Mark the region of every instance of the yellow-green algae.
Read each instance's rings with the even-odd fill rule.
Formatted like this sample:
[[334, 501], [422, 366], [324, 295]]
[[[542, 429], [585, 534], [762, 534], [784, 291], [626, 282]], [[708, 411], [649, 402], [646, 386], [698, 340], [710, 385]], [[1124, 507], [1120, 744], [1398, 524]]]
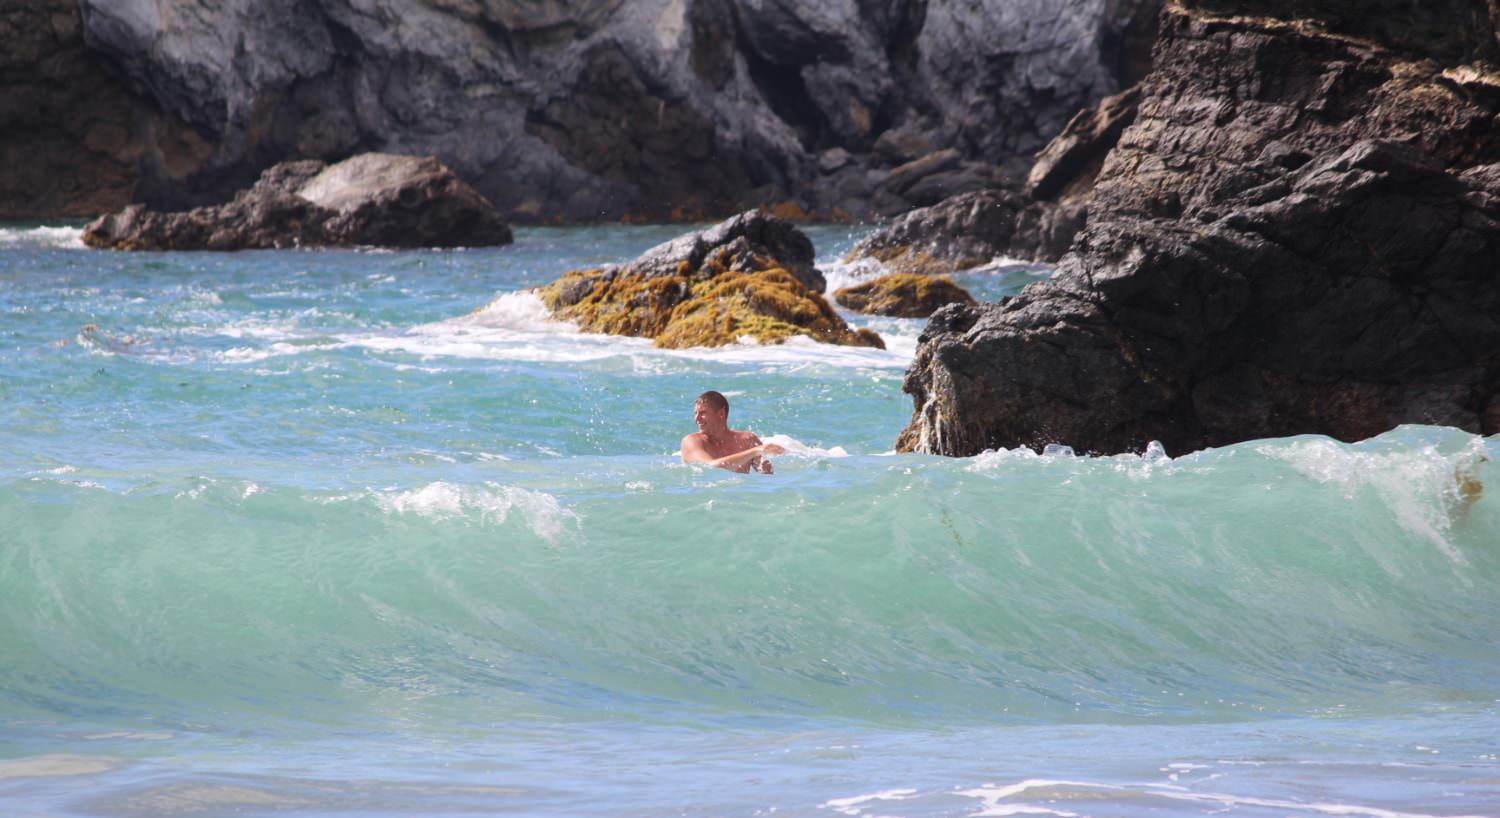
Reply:
[[726, 247], [712, 251], [696, 269], [684, 261], [675, 274], [648, 276], [625, 268], [572, 271], [537, 292], [555, 317], [573, 321], [584, 331], [652, 338], [659, 348], [715, 347], [730, 344], [745, 336], [767, 345], [779, 343], [800, 334], [825, 343], [885, 348], [880, 336], [867, 329], [852, 330], [825, 299], [775, 263], [754, 253], [731, 254]]
[[976, 303], [971, 295], [947, 277], [901, 273], [895, 273], [836, 291], [833, 296], [842, 305], [852, 310], [867, 314], [902, 317], [927, 317], [939, 308], [949, 303]]

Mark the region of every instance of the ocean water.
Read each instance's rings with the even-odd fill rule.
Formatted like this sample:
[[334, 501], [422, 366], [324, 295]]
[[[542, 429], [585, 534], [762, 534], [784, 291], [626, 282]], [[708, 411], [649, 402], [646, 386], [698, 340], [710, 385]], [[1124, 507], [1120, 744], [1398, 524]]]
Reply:
[[[514, 247], [456, 252], [289, 251], [224, 254], [104, 254], [82, 249], [76, 226], [0, 225], [0, 815], [7, 816], [1099, 816], [1500, 816], [1500, 445], [1454, 429], [1411, 426], [1354, 445], [1313, 437], [1256, 441], [1215, 450], [1091, 457], [1006, 450], [958, 460], [891, 452], [912, 405], [899, 388], [923, 322], [853, 318], [885, 335], [887, 351], [802, 344], [670, 352], [638, 340], [589, 336], [548, 320], [526, 290], [572, 268], [628, 259], [681, 228], [521, 229]], [[731, 397], [731, 422], [788, 446], [773, 476], [707, 471], [675, 462], [695, 394], [712, 387]], [[986, 299], [1012, 293], [1047, 270], [1000, 262], [959, 279]], [[860, 232], [823, 226], [809, 230], [835, 285], [871, 273], [837, 262]]]

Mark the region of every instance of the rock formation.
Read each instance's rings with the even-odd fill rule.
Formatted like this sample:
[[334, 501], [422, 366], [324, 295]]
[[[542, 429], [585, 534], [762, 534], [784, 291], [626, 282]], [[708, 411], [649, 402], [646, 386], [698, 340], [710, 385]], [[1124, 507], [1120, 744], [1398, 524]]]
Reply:
[[624, 266], [570, 272], [538, 292], [554, 316], [577, 323], [581, 329], [592, 332], [652, 338], [659, 347], [723, 346], [746, 336], [763, 343], [780, 343], [797, 334], [827, 343], [884, 348], [880, 337], [868, 329], [851, 330], [822, 296], [823, 279], [813, 266], [813, 244], [791, 224], [752, 210], [705, 230], [664, 243]]
[[[111, 66], [113, 87], [129, 87], [135, 126], [105, 140], [133, 172], [134, 200], [165, 210], [222, 202], [275, 162], [296, 159], [334, 161], [365, 151], [438, 156], [515, 221], [697, 218], [732, 213], [751, 205], [778, 204], [781, 211], [831, 217], [894, 214], [1023, 174], [1031, 156], [1080, 109], [1136, 80], [1160, 0], [960, 0], [941, 4], [910, 0], [296, 0], [77, 0], [90, 58]], [[64, 109], [57, 130], [87, 130], [80, 114]], [[56, 95], [72, 74], [36, 82]], [[189, 124], [181, 139], [167, 139], [168, 122]], [[63, 175], [54, 185], [82, 183]], [[22, 23], [42, 27], [45, 15]]]
[[835, 300], [844, 307], [863, 314], [913, 318], [927, 318], [938, 309], [949, 304], [975, 304], [973, 297], [964, 289], [945, 276], [937, 276], [896, 273], [882, 276], [873, 280], [837, 290], [834, 294]]
[[344, 246], [431, 247], [486, 246], [510, 243], [512, 232], [490, 203], [435, 159], [365, 153], [331, 166], [315, 160], [282, 163], [266, 171], [255, 185], [241, 192], [230, 203], [165, 214], [133, 204], [119, 213], [101, 217], [87, 227], [82, 240], [95, 248], [125, 250], [232, 250], [266, 248]]
[[1054, 276], [999, 304], [945, 307], [931, 318], [905, 382], [916, 412], [898, 447], [963, 456], [989, 448], [1062, 442], [1093, 453], [1139, 450], [1155, 438], [1175, 452], [1263, 437], [1315, 432], [1354, 441], [1405, 423], [1443, 424], [1490, 434], [1500, 430], [1500, 76], [1496, 68], [1496, 12], [1482, 0], [1450, 0], [1418, 7], [1386, 0], [1347, 3], [1262, 0], [1181, 0], [1165, 10], [1153, 70], [1142, 84], [1139, 114], [1104, 163], [1089, 203], [1089, 223]]
[[959, 194], [936, 204], [911, 211], [861, 240], [850, 252], [847, 260], [874, 258], [896, 273], [941, 274], [975, 267], [1003, 257], [1055, 263], [1067, 251], [1087, 220], [1088, 200], [1106, 156], [1135, 117], [1140, 89], [1133, 87], [1077, 114], [1037, 157], [1021, 191], [999, 188]]
[[191, 132], [172, 117], [160, 115], [149, 101], [133, 95], [102, 56], [87, 49], [77, 0], [0, 1], [0, 112], [0, 220], [90, 216], [121, 207], [130, 201], [143, 167], [159, 167], [163, 150], [191, 156], [195, 149]]

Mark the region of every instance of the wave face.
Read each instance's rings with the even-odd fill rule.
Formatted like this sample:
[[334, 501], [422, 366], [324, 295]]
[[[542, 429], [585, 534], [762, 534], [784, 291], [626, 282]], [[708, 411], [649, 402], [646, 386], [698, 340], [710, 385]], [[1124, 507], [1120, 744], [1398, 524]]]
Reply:
[[11, 480], [0, 486], [0, 652], [0, 705], [10, 717], [170, 713], [181, 719], [268, 707], [291, 719], [338, 719], [421, 712], [429, 718], [491, 721], [612, 716], [711, 722], [761, 716], [906, 721], [1066, 722], [1170, 717], [1190, 721], [1349, 708], [1379, 711], [1418, 699], [1489, 701], [1500, 694], [1500, 523], [1492, 503], [1467, 500], [1456, 472], [1499, 486], [1482, 441], [1457, 432], [1413, 427], [1355, 446], [1314, 438], [1246, 444], [1177, 459], [1083, 458], [1002, 451], [960, 461], [908, 456], [791, 457], [775, 481], [700, 471], [655, 458], [593, 458], [546, 470], [493, 462], [485, 479], [334, 491], [241, 480], [164, 476], [113, 487], [72, 470]]

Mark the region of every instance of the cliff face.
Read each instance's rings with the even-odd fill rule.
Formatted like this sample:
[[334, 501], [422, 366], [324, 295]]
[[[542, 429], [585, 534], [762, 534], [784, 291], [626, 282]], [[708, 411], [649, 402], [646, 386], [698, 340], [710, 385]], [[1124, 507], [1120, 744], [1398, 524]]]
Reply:
[[[728, 213], [746, 205], [784, 203], [783, 211], [855, 216], [903, 210], [1013, 175], [1076, 112], [1139, 74], [1158, 0], [1020, 0], [1003, 4], [903, 0], [364, 0], [78, 0], [87, 44], [124, 77], [141, 105], [188, 124], [201, 145], [138, 164], [137, 199], [164, 209], [224, 200], [276, 161], [295, 158], [334, 160], [365, 151], [436, 155], [510, 216], [521, 220], [663, 218]], [[135, 133], [113, 144], [138, 145]]]
[[1262, 437], [1315, 432], [1353, 441], [1405, 423], [1443, 424], [1486, 433], [1500, 431], [1500, 78], [1494, 63], [1496, 13], [1484, 0], [1433, 3], [1195, 0], [1165, 10], [1152, 71], [1142, 83], [1138, 115], [1106, 158], [1089, 202], [1089, 222], [1054, 277], [1001, 304], [946, 308], [930, 322], [905, 383], [917, 409], [898, 446], [961, 456], [988, 448], [1063, 442], [1083, 451], [1138, 450], [1156, 438], [1174, 452]]
[[166, 118], [156, 117], [150, 104], [132, 96], [104, 59], [86, 49], [82, 20], [76, 0], [0, 0], [0, 129], [0, 220], [45, 216], [85, 216], [116, 207], [128, 201], [143, 164], [151, 163], [160, 143], [189, 139]]

